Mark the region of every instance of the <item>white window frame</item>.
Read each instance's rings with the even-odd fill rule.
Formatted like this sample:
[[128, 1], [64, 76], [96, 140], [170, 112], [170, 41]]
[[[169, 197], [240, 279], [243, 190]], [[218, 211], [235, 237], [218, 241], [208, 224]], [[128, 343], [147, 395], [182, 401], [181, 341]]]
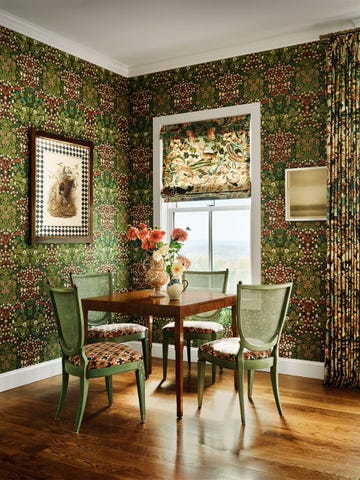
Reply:
[[178, 124], [189, 122], [195, 122], [242, 115], [250, 115], [250, 154], [251, 164], [250, 168], [251, 186], [251, 244], [250, 248], [251, 256], [251, 280], [253, 284], [257, 284], [261, 283], [261, 142], [260, 103], [257, 102], [249, 104], [178, 114], [153, 118], [153, 224], [167, 231], [168, 218], [166, 204], [161, 196], [162, 164], [162, 152], [160, 138], [160, 131], [163, 126]]
[[[221, 205], [217, 204], [217, 200], [205, 200], [208, 204], [207, 206], [195, 207], [177, 207], [177, 203], [164, 203], [164, 210], [167, 211], [167, 227], [170, 232], [175, 227], [174, 222], [174, 214], [180, 212], [207, 212], [209, 221], [208, 223], [209, 233], [209, 239], [212, 238], [212, 242], [209, 241], [208, 250], [209, 267], [213, 266], [214, 262], [213, 253], [213, 232], [212, 234], [213, 224], [212, 218], [214, 212], [235, 211], [249, 211], [251, 216], [251, 203], [247, 205], [243, 205], [239, 204], [235, 205]], [[193, 204], [199, 202], [193, 201]]]

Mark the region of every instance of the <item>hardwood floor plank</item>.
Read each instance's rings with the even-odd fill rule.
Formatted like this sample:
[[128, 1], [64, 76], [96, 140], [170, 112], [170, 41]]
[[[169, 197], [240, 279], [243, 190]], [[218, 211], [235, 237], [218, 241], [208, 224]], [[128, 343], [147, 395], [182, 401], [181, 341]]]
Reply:
[[321, 381], [280, 375], [280, 390], [284, 413], [283, 419], [278, 416], [268, 373], [256, 372], [252, 402], [246, 401], [247, 426], [241, 426], [238, 398], [233, 388], [233, 373], [227, 371], [217, 377], [216, 385], [212, 385], [210, 368], [207, 374], [203, 406], [201, 410], [197, 410], [196, 367], [184, 379], [184, 418], [177, 421], [176, 414], [174, 365], [171, 361], [167, 381], [161, 382], [162, 367], [159, 360], [155, 358], [151, 377], [146, 382], [147, 423], [141, 425], [134, 375], [129, 373], [114, 377], [114, 404], [108, 408], [104, 380], [100, 379], [90, 382], [88, 401], [80, 434], [73, 433], [78, 397], [78, 384], [76, 379], [71, 379], [68, 394], [61, 419], [55, 422], [54, 417], [60, 392], [61, 377], [56, 377], [0, 393], [0, 477], [5, 480], [23, 480], [112, 479], [199, 480], [203, 478], [210, 480], [294, 480], [315, 479], [358, 480], [360, 476], [360, 421], [359, 392], [333, 389], [324, 386]]

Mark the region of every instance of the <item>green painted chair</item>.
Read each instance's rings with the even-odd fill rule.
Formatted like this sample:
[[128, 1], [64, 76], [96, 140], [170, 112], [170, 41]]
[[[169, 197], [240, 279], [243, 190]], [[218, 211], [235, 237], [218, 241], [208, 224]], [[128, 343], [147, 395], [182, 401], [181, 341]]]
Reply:
[[[223, 337], [224, 331], [222, 324], [218, 323], [222, 309], [202, 313], [191, 317], [187, 317], [184, 321], [184, 340], [186, 341], [187, 349], [188, 368], [191, 369], [191, 342], [195, 340], [207, 342], [211, 340], [215, 340]], [[226, 293], [228, 283], [229, 269], [221, 271], [185, 271], [183, 274], [183, 279], [188, 280], [188, 289], [211, 290]], [[174, 343], [175, 322], [171, 322], [162, 327], [163, 341], [162, 345], [163, 355], [163, 379], [166, 379], [167, 374], [168, 354], [168, 345]], [[214, 365], [212, 371], [212, 381], [215, 382], [216, 372], [216, 366]]]
[[69, 375], [77, 376], [80, 380], [80, 395], [77, 416], [74, 431], [78, 433], [81, 425], [87, 400], [89, 379], [92, 378], [105, 377], [106, 386], [109, 404], [112, 405], [112, 375], [130, 371], [135, 371], [140, 409], [141, 422], [145, 422], [146, 415], [145, 406], [145, 397], [144, 366], [141, 356], [136, 350], [125, 344], [106, 342], [101, 342], [89, 344], [85, 344], [85, 329], [80, 297], [76, 288], [55, 288], [49, 287], [50, 294], [54, 310], [62, 354], [62, 391], [55, 417], [55, 419], [59, 419], [62, 411], [68, 387]]
[[248, 398], [252, 401], [252, 392], [254, 377], [254, 369], [270, 368], [272, 387], [278, 411], [282, 417], [282, 410], [279, 393], [278, 378], [279, 343], [289, 304], [292, 287], [292, 283], [273, 285], [243, 285], [240, 281], [237, 287], [237, 326], [240, 337], [226, 338], [201, 345], [198, 351], [198, 405], [201, 409], [203, 399], [205, 372], [205, 366], [206, 362], [226, 368], [237, 371], [238, 394], [239, 398], [242, 424], [245, 424], [244, 387], [244, 372], [248, 370]]
[[[149, 371], [149, 339], [148, 328], [142, 325], [134, 323], [111, 323], [111, 312], [104, 312], [90, 311], [88, 314], [88, 337], [87, 341], [90, 343], [107, 341], [118, 342], [141, 341], [146, 377], [148, 379]], [[93, 297], [104, 295], [111, 295], [113, 291], [112, 284], [112, 277], [111, 272], [103, 272], [105, 273], [70, 274], [71, 284], [77, 286], [81, 298]]]

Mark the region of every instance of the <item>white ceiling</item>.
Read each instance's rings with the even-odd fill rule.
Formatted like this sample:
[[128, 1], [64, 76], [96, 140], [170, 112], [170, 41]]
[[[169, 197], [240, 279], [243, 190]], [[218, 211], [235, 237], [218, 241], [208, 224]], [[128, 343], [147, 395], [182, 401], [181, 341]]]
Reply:
[[337, 31], [351, 29], [360, 25], [360, 0], [0, 0], [0, 24], [81, 58], [126, 76], [132, 76], [220, 59], [318, 40], [319, 35]]

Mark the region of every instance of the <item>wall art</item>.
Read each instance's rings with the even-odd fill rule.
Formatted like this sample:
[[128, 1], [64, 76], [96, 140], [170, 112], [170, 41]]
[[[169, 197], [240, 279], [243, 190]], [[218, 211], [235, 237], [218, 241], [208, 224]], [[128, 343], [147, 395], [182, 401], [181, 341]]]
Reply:
[[92, 207], [93, 197], [92, 176], [93, 146], [92, 142], [72, 139], [55, 134], [37, 131], [32, 127], [31, 132], [31, 185], [30, 189], [31, 221], [31, 244], [48, 243], [92, 243]]

